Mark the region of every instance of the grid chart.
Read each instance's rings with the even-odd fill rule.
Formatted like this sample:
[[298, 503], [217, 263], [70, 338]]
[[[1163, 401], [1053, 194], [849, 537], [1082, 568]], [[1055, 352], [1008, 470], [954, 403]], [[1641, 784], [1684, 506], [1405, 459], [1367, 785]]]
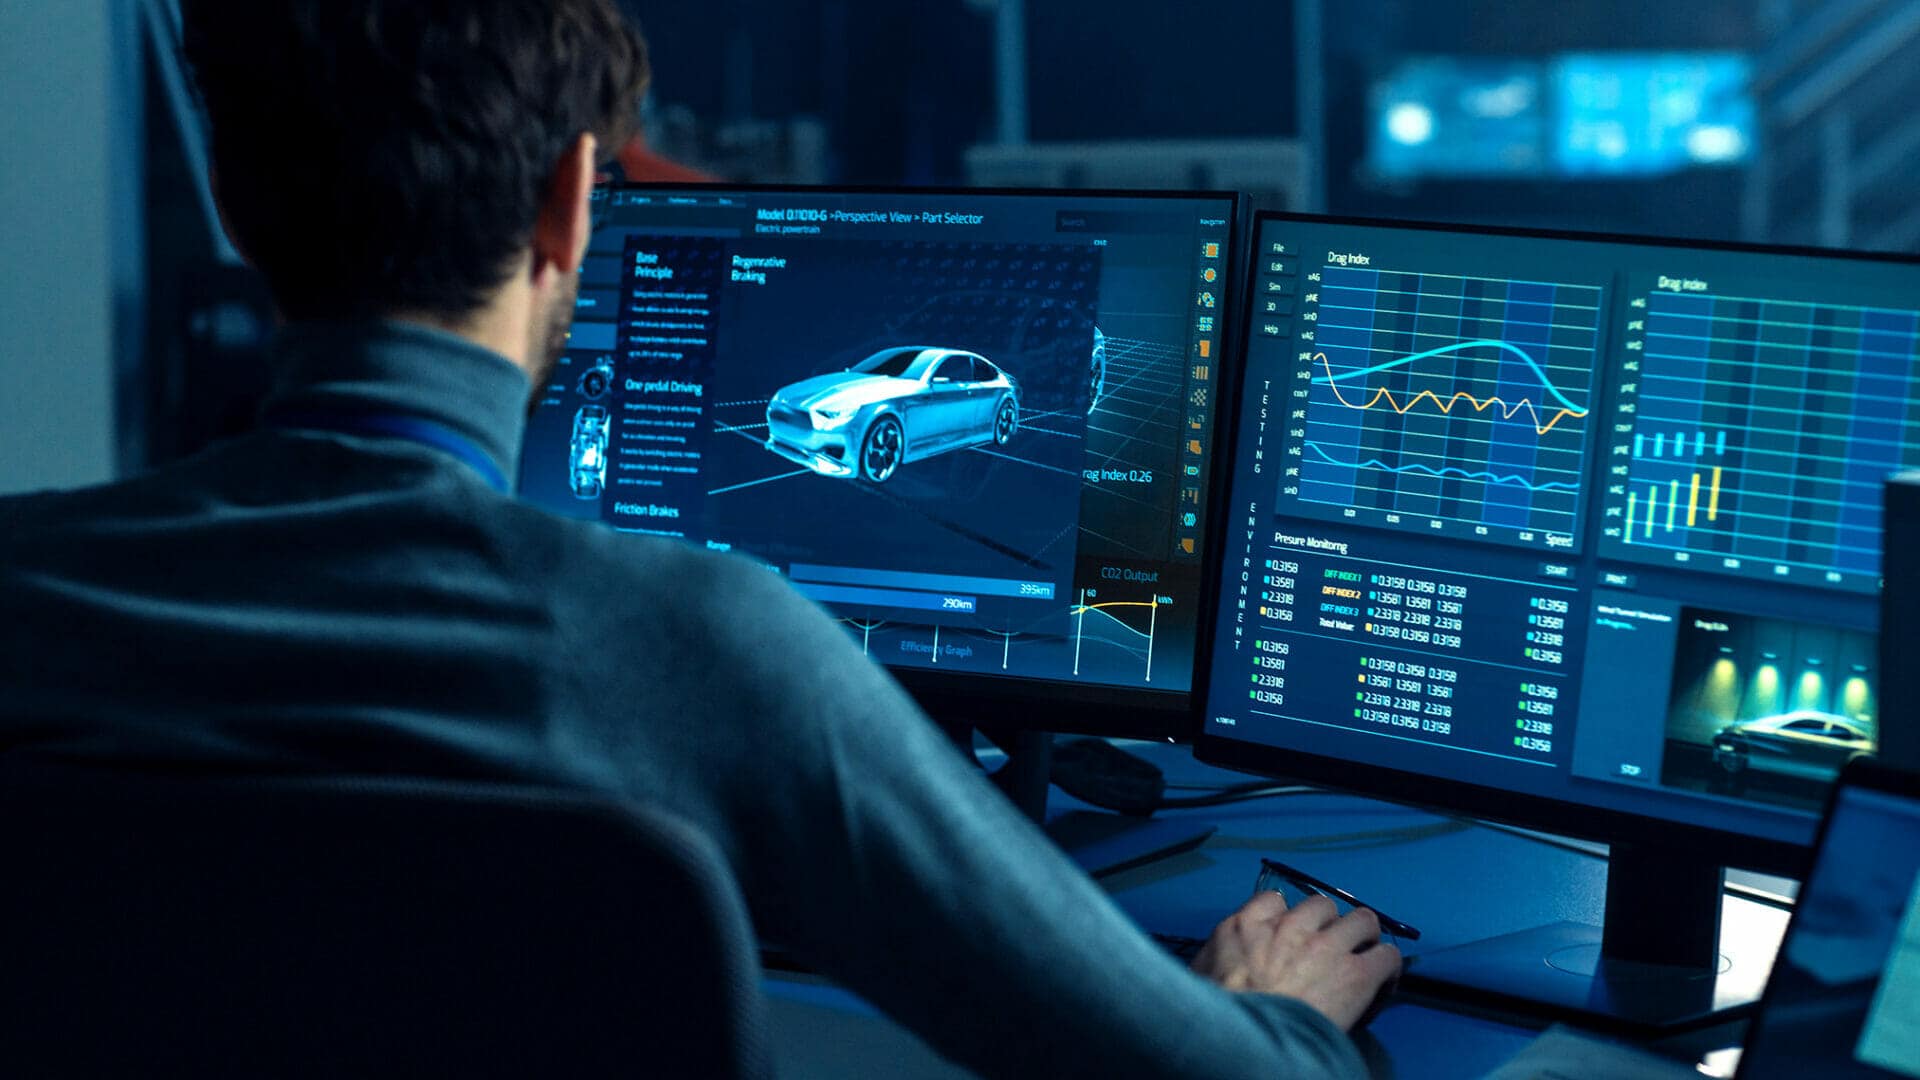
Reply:
[[1617, 555], [1670, 562], [1680, 553], [1691, 563], [1724, 572], [1873, 591], [1879, 585], [1882, 484], [1891, 473], [1920, 466], [1915, 364], [1920, 357], [1920, 312], [1785, 300], [1656, 291], [1644, 301], [1644, 357], [1637, 386], [1623, 386], [1622, 409], [1633, 409], [1632, 444], [1615, 445], [1614, 456], [1631, 458], [1627, 482], [1609, 488], [1608, 540]]
[[1300, 476], [1282, 486], [1300, 512], [1409, 527], [1424, 531], [1466, 526], [1473, 535], [1525, 546], [1571, 547], [1579, 519], [1603, 289], [1589, 286], [1327, 265], [1321, 272], [1309, 318], [1315, 323], [1298, 359], [1312, 371], [1303, 432], [1294, 413]]

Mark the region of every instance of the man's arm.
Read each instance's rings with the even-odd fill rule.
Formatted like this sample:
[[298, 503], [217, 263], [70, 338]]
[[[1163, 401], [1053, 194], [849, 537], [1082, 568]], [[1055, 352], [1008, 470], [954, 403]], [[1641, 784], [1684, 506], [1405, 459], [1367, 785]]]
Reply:
[[[1333, 920], [1330, 905], [1287, 912], [1276, 896], [1254, 902], [1221, 926], [1200, 965], [1241, 988], [1289, 993], [1232, 993], [1186, 969], [1138, 931], [1099, 888], [1008, 803], [832, 621], [758, 567], [719, 573], [708, 594], [731, 675], [722, 712], [756, 716], [758, 726], [738, 748], [721, 811], [757, 918], [804, 960], [862, 994], [954, 1059], [989, 1074], [1176, 1076], [1341, 1076], [1365, 1074], [1343, 1026], [1355, 1020], [1399, 964], [1390, 947], [1355, 955], [1369, 932], [1363, 920]], [[747, 635], [726, 612], [756, 612]]]

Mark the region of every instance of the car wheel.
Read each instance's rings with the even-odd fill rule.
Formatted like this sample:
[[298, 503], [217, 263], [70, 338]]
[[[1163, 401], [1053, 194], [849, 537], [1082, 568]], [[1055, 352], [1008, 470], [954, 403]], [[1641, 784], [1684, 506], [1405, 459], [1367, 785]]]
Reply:
[[881, 416], [869, 429], [862, 445], [860, 464], [861, 475], [871, 483], [883, 483], [893, 475], [902, 459], [904, 438], [901, 423], [893, 416]]
[[996, 412], [993, 432], [994, 444], [1004, 447], [1009, 443], [1018, 426], [1018, 410], [1016, 401], [1009, 397], [1002, 400]]

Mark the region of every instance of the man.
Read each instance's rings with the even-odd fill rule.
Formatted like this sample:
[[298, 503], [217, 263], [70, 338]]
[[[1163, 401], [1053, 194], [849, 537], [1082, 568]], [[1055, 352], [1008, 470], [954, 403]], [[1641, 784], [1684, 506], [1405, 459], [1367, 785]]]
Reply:
[[564, 340], [589, 231], [588, 200], [601, 148], [620, 146], [646, 75], [645, 47], [605, 0], [185, 0], [186, 47], [209, 111], [218, 196], [233, 241], [265, 275], [286, 318], [262, 429], [174, 467], [102, 488], [0, 502], [0, 606], [9, 614], [0, 670], [0, 748], [77, 759], [518, 779], [610, 791], [670, 808], [707, 830], [730, 860], [762, 931], [877, 1004], [955, 1059], [991, 1074], [1156, 1076], [1351, 1075], [1362, 1068], [1346, 1035], [1400, 964], [1371, 914], [1258, 897], [1220, 925], [1191, 972], [1157, 949], [962, 760], [908, 699], [821, 613], [751, 562], [548, 517], [507, 494], [532, 388], [544, 384]]

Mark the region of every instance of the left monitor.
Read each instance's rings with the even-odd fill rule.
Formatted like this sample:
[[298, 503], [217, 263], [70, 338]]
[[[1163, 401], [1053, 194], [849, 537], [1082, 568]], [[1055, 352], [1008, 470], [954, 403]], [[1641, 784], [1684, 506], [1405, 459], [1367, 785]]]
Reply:
[[763, 560], [834, 615], [869, 655], [892, 668], [941, 720], [1184, 737], [1199, 621], [1214, 427], [1233, 274], [1237, 202], [1232, 195], [628, 186], [601, 190], [568, 347], [529, 424], [520, 493], [548, 510], [629, 532], [674, 537]]

